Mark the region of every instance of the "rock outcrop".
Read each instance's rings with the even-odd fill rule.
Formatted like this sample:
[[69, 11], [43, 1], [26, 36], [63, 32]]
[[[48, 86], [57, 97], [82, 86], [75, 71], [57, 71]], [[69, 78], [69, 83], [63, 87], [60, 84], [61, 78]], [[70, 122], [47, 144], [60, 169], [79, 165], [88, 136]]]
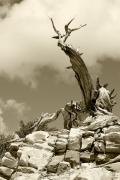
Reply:
[[[10, 179], [13, 180], [27, 180], [25, 179], [34, 180], [58, 180], [62, 179], [69, 180], [77, 180], [81, 179], [88, 180], [95, 180], [93, 179], [101, 180], [105, 180], [120, 179], [120, 134], [119, 129], [120, 127], [119, 118], [114, 116], [102, 115], [102, 116], [90, 118], [87, 118], [83, 126], [76, 128], [72, 128], [69, 130], [64, 129], [57, 131], [49, 132], [41, 131], [37, 131], [30, 134], [25, 137], [22, 142], [17, 142], [11, 143], [10, 147], [10, 151], [5, 153], [2, 159], [0, 169], [0, 180]], [[91, 119], [88, 126], [88, 119]]]

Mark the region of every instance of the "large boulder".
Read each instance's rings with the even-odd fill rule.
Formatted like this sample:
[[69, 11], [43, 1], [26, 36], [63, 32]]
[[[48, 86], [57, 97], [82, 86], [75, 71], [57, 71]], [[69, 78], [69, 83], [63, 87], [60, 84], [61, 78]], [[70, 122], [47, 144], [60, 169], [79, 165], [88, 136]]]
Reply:
[[67, 129], [63, 129], [59, 131], [57, 137], [57, 139], [55, 149], [56, 154], [63, 153], [65, 152], [68, 144], [68, 137], [69, 131]]
[[115, 142], [106, 141], [106, 153], [114, 153], [119, 154], [120, 152], [120, 144], [113, 143]]
[[68, 140], [65, 138], [58, 138], [56, 142], [55, 152], [58, 153], [63, 153], [67, 150], [66, 149], [68, 143]]
[[111, 172], [108, 171], [104, 168], [84, 168], [86, 169], [81, 169], [80, 173], [79, 174], [76, 178], [76, 180], [82, 180], [80, 179], [85, 180], [113, 180], [113, 176]]
[[49, 133], [44, 131], [36, 131], [26, 136], [26, 141], [33, 144], [34, 143], [35, 143], [39, 142], [44, 141], [49, 137]]
[[26, 154], [24, 161], [26, 162], [26, 157], [28, 157], [28, 166], [39, 169], [40, 170], [44, 169], [44, 168], [48, 163], [53, 155], [53, 152], [45, 150], [46, 149], [41, 149], [30, 146], [26, 146], [24, 147], [20, 147], [18, 153], [21, 154], [21, 157], [24, 154]]
[[105, 134], [105, 138], [104, 136], [106, 143], [106, 152], [113, 153], [120, 153], [120, 132], [111, 132], [107, 134]]
[[57, 171], [58, 166], [60, 162], [64, 160], [64, 155], [60, 155], [56, 156], [52, 157], [52, 158], [47, 167], [47, 171], [49, 172], [56, 173]]
[[2, 163], [1, 161], [2, 166], [5, 166], [9, 168], [16, 168], [18, 163], [18, 160], [12, 156], [12, 155], [8, 152], [7, 151], [2, 159]]
[[103, 130], [105, 134], [113, 132], [120, 132], [120, 126], [118, 125], [113, 125], [115, 126], [111, 126], [103, 128]]
[[31, 173], [33, 174], [25, 173], [18, 172], [14, 174], [13, 175], [11, 179], [12, 180], [29, 180], [27, 179], [32, 180], [39, 180], [40, 174], [38, 173]]
[[80, 129], [78, 128], [71, 128], [68, 140], [68, 147], [66, 147], [70, 150], [80, 151], [82, 144], [82, 133]]
[[65, 161], [69, 162], [71, 165], [71, 167], [76, 167], [74, 166], [80, 165], [80, 152], [71, 150], [67, 150], [65, 156]]
[[108, 165], [105, 166], [106, 169], [110, 171], [116, 172], [120, 172], [120, 162], [115, 162], [117, 163], [112, 163]]
[[1, 166], [0, 169], [0, 174], [4, 175], [2, 176], [10, 177], [12, 175], [13, 171], [13, 169], [9, 169], [11, 168]]
[[110, 141], [116, 143], [116, 144], [120, 144], [120, 132], [111, 132], [107, 134], [105, 134], [105, 139], [106, 141]]

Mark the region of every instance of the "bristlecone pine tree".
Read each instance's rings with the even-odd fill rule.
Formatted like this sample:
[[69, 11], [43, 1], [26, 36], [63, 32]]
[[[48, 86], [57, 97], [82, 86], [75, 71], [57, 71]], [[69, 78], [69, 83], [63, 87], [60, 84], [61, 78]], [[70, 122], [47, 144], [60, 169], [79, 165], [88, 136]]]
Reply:
[[93, 115], [96, 115], [100, 113], [107, 114], [111, 114], [113, 107], [116, 103], [114, 100], [115, 96], [113, 96], [114, 89], [110, 92], [107, 88], [108, 84], [101, 85], [99, 81], [99, 77], [98, 79], [97, 77], [96, 86], [94, 89], [92, 79], [84, 62], [81, 56], [82, 56], [83, 53], [81, 53], [70, 45], [66, 44], [66, 41], [71, 34], [71, 33], [84, 27], [87, 24], [81, 25], [77, 28], [72, 28], [74, 29], [69, 28], [69, 26], [72, 22], [74, 19], [74, 18], [69, 21], [65, 26], [64, 29], [65, 29], [65, 33], [63, 34], [61, 34], [59, 30], [56, 27], [52, 18], [50, 18], [54, 32], [58, 35], [54, 36], [53, 37], [53, 38], [58, 39], [58, 45], [65, 54], [69, 57], [71, 65], [70, 67], [67, 67], [67, 69], [71, 69], [74, 71], [75, 75], [75, 77], [81, 90], [83, 96], [83, 100], [86, 107], [86, 112], [88, 112]]

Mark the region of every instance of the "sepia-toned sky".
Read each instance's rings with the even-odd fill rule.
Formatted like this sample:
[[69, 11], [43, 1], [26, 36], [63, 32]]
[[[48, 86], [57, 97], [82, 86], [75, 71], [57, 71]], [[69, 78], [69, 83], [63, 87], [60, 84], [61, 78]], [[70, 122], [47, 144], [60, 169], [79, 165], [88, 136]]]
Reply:
[[[69, 64], [69, 60], [57, 46], [57, 41], [51, 38], [54, 34], [55, 35], [50, 22], [49, 17], [53, 17], [57, 28], [64, 32], [64, 26], [72, 17], [76, 17], [74, 21], [71, 25], [71, 27], [76, 27], [87, 22], [87, 26], [71, 35], [68, 42], [84, 53], [83, 58], [89, 70], [94, 82], [97, 76], [99, 76], [102, 82], [108, 82], [110, 89], [115, 88], [118, 95], [116, 99], [118, 103], [113, 111], [120, 116], [119, 106], [120, 107], [120, 54], [120, 1], [116, 0], [57, 0], [0, 0], [0, 132], [12, 132], [18, 128], [18, 124], [21, 119], [25, 121], [31, 120], [38, 116], [42, 112], [54, 112], [59, 108], [64, 107], [65, 103], [72, 99], [76, 100], [80, 100], [81, 96], [79, 88], [72, 72], [66, 69]], [[60, 120], [56, 122], [60, 124]]]

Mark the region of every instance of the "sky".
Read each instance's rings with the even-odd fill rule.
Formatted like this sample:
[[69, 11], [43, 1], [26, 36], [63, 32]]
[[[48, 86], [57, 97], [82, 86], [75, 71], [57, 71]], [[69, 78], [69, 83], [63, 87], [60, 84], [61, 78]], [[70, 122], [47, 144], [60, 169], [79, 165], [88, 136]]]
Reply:
[[[99, 76], [102, 82], [108, 82], [110, 89], [115, 88], [118, 95], [117, 98], [117, 104], [114, 110], [114, 113], [120, 115], [119, 109], [120, 105], [119, 95], [120, 85], [120, 70], [119, 72], [120, 64], [120, 38], [119, 34], [120, 30], [120, 23], [119, 19], [120, 15], [120, 1], [118, 0], [69, 0], [64, 1], [52, 0], [0, 0], [0, 132], [11, 132], [15, 130], [19, 127], [19, 121], [21, 120], [28, 121], [33, 119], [40, 115], [41, 112], [54, 112], [60, 108], [65, 106], [65, 103], [69, 102], [72, 99], [77, 100], [81, 100], [81, 94], [77, 83], [72, 72], [65, 68], [70, 65], [69, 60], [61, 50], [57, 46], [56, 40], [50, 38], [55, 35], [50, 22], [49, 17], [53, 17], [57, 28], [64, 32], [64, 26], [72, 17], [76, 17], [74, 21], [71, 25], [71, 27], [77, 27], [81, 24], [87, 24], [87, 26], [80, 30], [72, 34], [68, 41], [68, 43], [73, 45], [75, 48], [79, 48], [79, 51], [84, 53], [82, 56], [88, 68], [94, 82], [97, 76]], [[62, 120], [58, 120], [56, 124], [60, 124]]]

